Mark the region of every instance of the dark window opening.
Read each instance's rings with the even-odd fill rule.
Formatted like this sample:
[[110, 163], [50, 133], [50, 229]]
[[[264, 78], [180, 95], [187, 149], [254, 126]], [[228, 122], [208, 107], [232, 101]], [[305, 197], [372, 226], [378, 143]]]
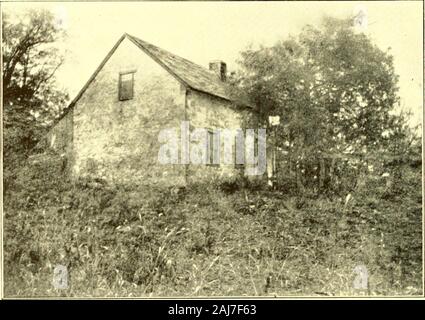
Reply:
[[134, 72], [128, 72], [126, 73], [120, 73], [119, 78], [119, 100], [122, 101], [129, 100], [133, 99], [134, 93]]
[[244, 143], [243, 134], [237, 134], [235, 137], [234, 145], [233, 146], [234, 164], [235, 168], [239, 169], [244, 168], [245, 164], [245, 147]]
[[[220, 142], [218, 132], [214, 133], [214, 131], [212, 130], [208, 130], [207, 141], [207, 165], [212, 166], [220, 166], [219, 160], [220, 154], [219, 155]], [[215, 161], [214, 163], [214, 159], [218, 159]]]

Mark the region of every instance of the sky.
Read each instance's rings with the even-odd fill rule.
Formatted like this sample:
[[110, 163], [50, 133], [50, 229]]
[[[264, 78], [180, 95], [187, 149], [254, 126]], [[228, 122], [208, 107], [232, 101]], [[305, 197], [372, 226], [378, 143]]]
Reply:
[[44, 7], [54, 12], [69, 35], [60, 47], [66, 52], [66, 60], [57, 74], [58, 83], [70, 93], [71, 99], [75, 96], [122, 34], [126, 32], [206, 67], [209, 61], [218, 59], [226, 62], [229, 70], [235, 70], [240, 53], [250, 45], [256, 46], [260, 45], [271, 46], [279, 40], [286, 39], [291, 35], [296, 36], [306, 24], [319, 25], [324, 15], [342, 18], [355, 14], [361, 10], [367, 15], [361, 31], [369, 35], [377, 46], [383, 50], [389, 49], [394, 58], [395, 71], [400, 76], [399, 80], [401, 107], [405, 110], [414, 113], [409, 122], [412, 126], [422, 123], [423, 103], [423, 3], [419, 1], [373, 1], [359, 2], [355, 1], [309, 2], [219, 2], [42, 2], [2, 3], [3, 10], [17, 13], [29, 7]]

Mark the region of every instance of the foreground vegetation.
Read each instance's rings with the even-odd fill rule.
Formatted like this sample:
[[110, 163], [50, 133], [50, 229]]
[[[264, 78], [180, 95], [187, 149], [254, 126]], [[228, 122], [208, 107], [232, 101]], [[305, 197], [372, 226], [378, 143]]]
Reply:
[[[210, 185], [195, 185], [185, 189], [146, 188], [130, 186], [110, 186], [100, 181], [86, 180], [70, 182], [60, 173], [61, 161], [33, 161], [6, 183], [4, 210], [4, 238], [5, 296], [248, 296], [267, 295], [271, 296], [294, 295], [420, 295], [422, 291], [422, 225], [420, 175], [420, 164], [404, 166], [396, 188], [379, 174], [366, 176], [348, 196], [326, 195], [293, 195], [287, 190], [269, 190], [244, 182]], [[69, 273], [69, 288], [61, 290], [52, 287], [53, 269], [58, 264], [67, 266]], [[353, 281], [357, 274], [352, 270], [358, 265], [364, 265], [368, 268], [369, 285], [367, 290], [353, 289]]]

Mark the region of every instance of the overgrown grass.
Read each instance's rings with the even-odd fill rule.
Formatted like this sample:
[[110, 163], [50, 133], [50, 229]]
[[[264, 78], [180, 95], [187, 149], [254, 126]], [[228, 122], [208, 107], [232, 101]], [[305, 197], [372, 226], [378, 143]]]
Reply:
[[[4, 240], [5, 296], [126, 296], [254, 296], [321, 295], [325, 296], [358, 295], [422, 295], [422, 226], [420, 174], [417, 169], [404, 171], [403, 184], [396, 189], [387, 187], [382, 178], [367, 178], [362, 186], [351, 192], [349, 201], [346, 197], [303, 196], [262, 189], [228, 185], [217, 186], [195, 185], [185, 189], [119, 186], [111, 186], [98, 181], [69, 181], [61, 173], [61, 161], [34, 162], [17, 174], [5, 192]], [[69, 288], [61, 290], [52, 287], [53, 269], [58, 264], [67, 266], [69, 273]], [[353, 289], [354, 269], [359, 264], [367, 266], [369, 285], [367, 290]]]

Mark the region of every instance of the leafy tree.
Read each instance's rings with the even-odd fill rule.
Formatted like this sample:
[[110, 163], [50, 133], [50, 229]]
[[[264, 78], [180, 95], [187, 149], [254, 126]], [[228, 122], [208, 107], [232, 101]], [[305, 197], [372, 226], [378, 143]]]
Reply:
[[397, 85], [398, 77], [394, 72], [393, 59], [389, 52], [382, 51], [363, 33], [355, 32], [352, 19], [337, 19], [326, 17], [320, 27], [306, 26], [298, 36], [277, 43], [271, 47], [261, 47], [257, 50], [250, 48], [241, 53], [241, 69], [237, 76], [236, 85], [248, 94], [253, 104], [257, 106], [261, 124], [267, 125], [268, 115], [279, 115], [281, 120], [279, 126], [270, 131], [274, 132], [276, 146], [286, 154], [289, 165], [293, 164], [297, 175], [312, 178], [324, 178], [324, 171], [333, 171], [332, 158], [347, 154], [364, 156], [372, 151], [379, 151], [391, 141], [396, 133], [392, 125], [399, 120], [392, 112], [399, 102]]
[[37, 142], [47, 127], [62, 110], [68, 98], [67, 94], [55, 86], [55, 73], [64, 61], [56, 45], [58, 41], [64, 37], [64, 33], [53, 14], [45, 10], [30, 10], [21, 15], [17, 15], [6, 12], [3, 13], [2, 28], [3, 44], [3, 87], [4, 161], [6, 169], [17, 165], [16, 160], [22, 159]]

